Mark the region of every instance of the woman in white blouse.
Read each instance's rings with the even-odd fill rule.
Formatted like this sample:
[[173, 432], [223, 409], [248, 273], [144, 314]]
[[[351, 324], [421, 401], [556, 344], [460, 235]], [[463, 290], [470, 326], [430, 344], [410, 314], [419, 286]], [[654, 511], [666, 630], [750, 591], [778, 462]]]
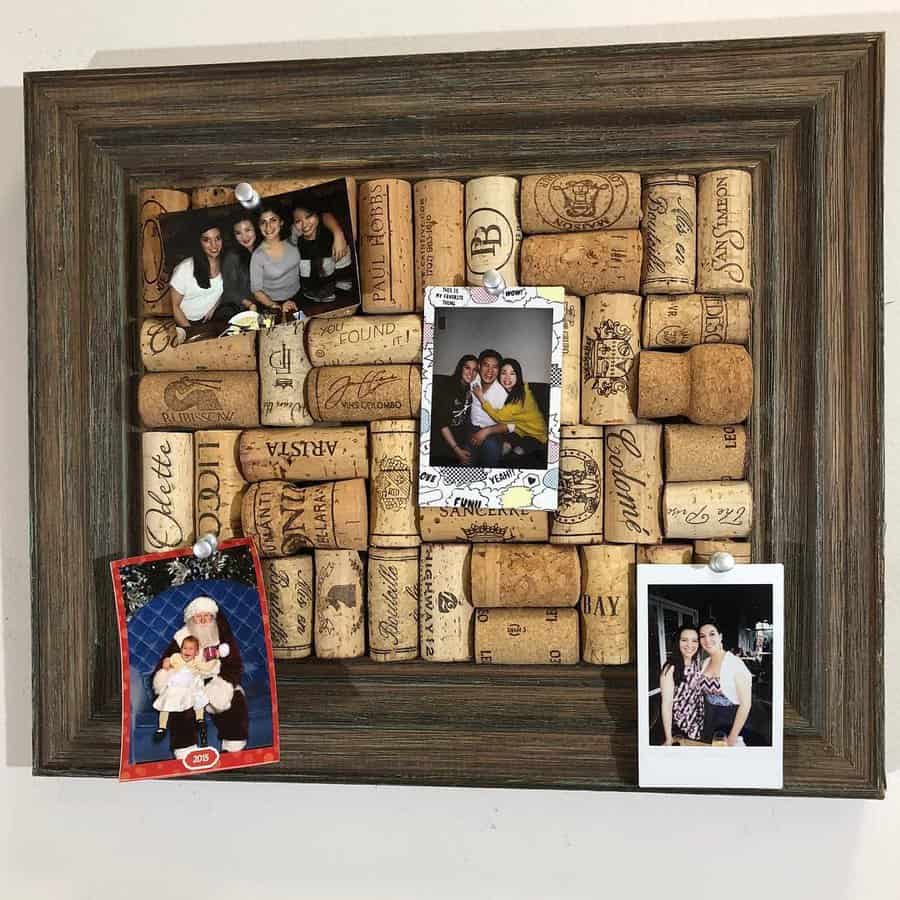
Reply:
[[709, 743], [717, 732], [725, 734], [728, 747], [743, 744], [742, 735], [752, 706], [752, 674], [741, 659], [723, 647], [722, 636], [715, 621], [708, 619], [701, 623], [699, 630], [700, 644], [708, 657], [702, 667], [698, 683], [705, 700], [704, 708], [703, 739]]
[[221, 229], [217, 226], [208, 226], [200, 233], [197, 247], [192, 256], [181, 261], [175, 267], [169, 282], [174, 318], [177, 326], [185, 332], [194, 323], [210, 321], [224, 291], [220, 265], [222, 242]]

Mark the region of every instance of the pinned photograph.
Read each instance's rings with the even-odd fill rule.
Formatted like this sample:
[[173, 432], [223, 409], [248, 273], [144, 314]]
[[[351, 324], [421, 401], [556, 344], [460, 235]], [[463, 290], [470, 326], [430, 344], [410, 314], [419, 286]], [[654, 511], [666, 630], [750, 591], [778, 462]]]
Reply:
[[120, 781], [165, 777], [272, 763], [279, 760], [279, 738], [273, 662], [263, 580], [255, 548], [248, 538], [224, 542], [206, 559], [197, 558], [189, 548], [115, 561], [111, 565], [116, 600], [122, 665], [122, 730]]
[[162, 272], [169, 285], [174, 318], [181, 341], [218, 337], [307, 317], [345, 314], [360, 303], [357, 256], [354, 244], [346, 179], [337, 180], [262, 199], [253, 210], [238, 203], [165, 214], [159, 217], [163, 260]]
[[641, 565], [637, 566], [639, 741], [639, 783], [641, 787], [737, 788], [781, 788], [783, 724], [783, 567], [779, 565], [740, 565], [725, 573], [714, 572], [709, 566]]
[[481, 288], [427, 288], [425, 298], [423, 340], [419, 494], [419, 505], [475, 509], [557, 509], [564, 290], [560, 288], [512, 288], [496, 296]]

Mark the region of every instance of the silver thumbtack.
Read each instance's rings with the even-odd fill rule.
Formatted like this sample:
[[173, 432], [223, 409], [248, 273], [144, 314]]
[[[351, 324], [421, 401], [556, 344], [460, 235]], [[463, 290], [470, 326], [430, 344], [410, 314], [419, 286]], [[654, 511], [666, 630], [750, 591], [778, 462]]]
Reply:
[[732, 554], [724, 551], [716, 551], [711, 557], [708, 564], [710, 569], [718, 573], [725, 573], [734, 569], [735, 565], [735, 560]]
[[506, 284], [501, 274], [496, 269], [488, 269], [483, 276], [483, 288], [494, 297], [500, 297], [506, 289]]
[[199, 559], [206, 559], [213, 555], [217, 548], [218, 544], [218, 540], [216, 536], [210, 533], [203, 536], [194, 544], [192, 550], [195, 557]]
[[253, 209], [260, 205], [260, 197], [257, 191], [249, 183], [243, 182], [236, 185], [234, 190], [236, 198], [245, 209]]

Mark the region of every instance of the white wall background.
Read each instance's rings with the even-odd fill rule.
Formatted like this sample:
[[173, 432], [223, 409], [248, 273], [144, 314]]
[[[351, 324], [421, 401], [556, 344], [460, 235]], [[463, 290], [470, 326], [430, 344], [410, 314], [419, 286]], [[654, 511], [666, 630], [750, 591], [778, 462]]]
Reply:
[[[895, 539], [899, 521], [900, 418], [895, 404], [887, 408], [887, 598], [886, 621], [888, 799], [880, 802], [412, 788], [173, 783], [121, 786], [110, 780], [36, 779], [30, 775], [30, 636], [27, 528], [26, 297], [22, 74], [24, 70], [243, 61], [320, 56], [753, 37], [872, 30], [888, 31], [885, 178], [887, 398], [892, 404], [900, 368], [900, 256], [893, 245], [900, 221], [900, 20], [896, 0], [764, 0], [744, 5], [691, 0], [678, 4], [657, 0], [608, 6], [586, 0], [458, 0], [450, 4], [413, 0], [272, 4], [266, 9], [233, 0], [162, 0], [134, 5], [113, 0], [31, 0], [4, 4], [0, 64], [0, 263], [5, 314], [0, 343], [0, 608], [3, 617], [0, 746], [0, 820], [3, 824], [0, 878], [4, 896], [20, 898], [211, 896], [218, 897], [516, 898], [647, 897], [887, 898], [898, 896], [897, 840], [900, 835], [900, 694], [898, 585], [900, 558]], [[204, 832], [214, 816], [221, 827], [215, 843], [186, 838], [176, 825], [189, 819]]]

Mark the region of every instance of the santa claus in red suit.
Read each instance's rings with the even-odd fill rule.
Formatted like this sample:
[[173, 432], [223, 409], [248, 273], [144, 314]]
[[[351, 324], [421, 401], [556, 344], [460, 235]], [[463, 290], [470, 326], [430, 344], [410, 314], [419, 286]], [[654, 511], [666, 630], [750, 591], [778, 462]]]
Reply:
[[[201, 596], [192, 600], [184, 609], [184, 626], [177, 631], [158, 664], [153, 677], [153, 690], [158, 696], [167, 684], [171, 671], [165, 664], [173, 653], [179, 653], [183, 639], [190, 635], [199, 640], [201, 656], [205, 659], [219, 659], [221, 663], [219, 674], [205, 681], [204, 691], [209, 701], [207, 709], [214, 719], [221, 741], [222, 752], [235, 752], [245, 748], [248, 736], [248, 711], [246, 699], [240, 685], [243, 669], [240, 653], [225, 615], [210, 596]], [[168, 724], [171, 748], [176, 758], [182, 758], [191, 750], [206, 744], [205, 722], [197, 722], [192, 708], [179, 712], [170, 713]]]

